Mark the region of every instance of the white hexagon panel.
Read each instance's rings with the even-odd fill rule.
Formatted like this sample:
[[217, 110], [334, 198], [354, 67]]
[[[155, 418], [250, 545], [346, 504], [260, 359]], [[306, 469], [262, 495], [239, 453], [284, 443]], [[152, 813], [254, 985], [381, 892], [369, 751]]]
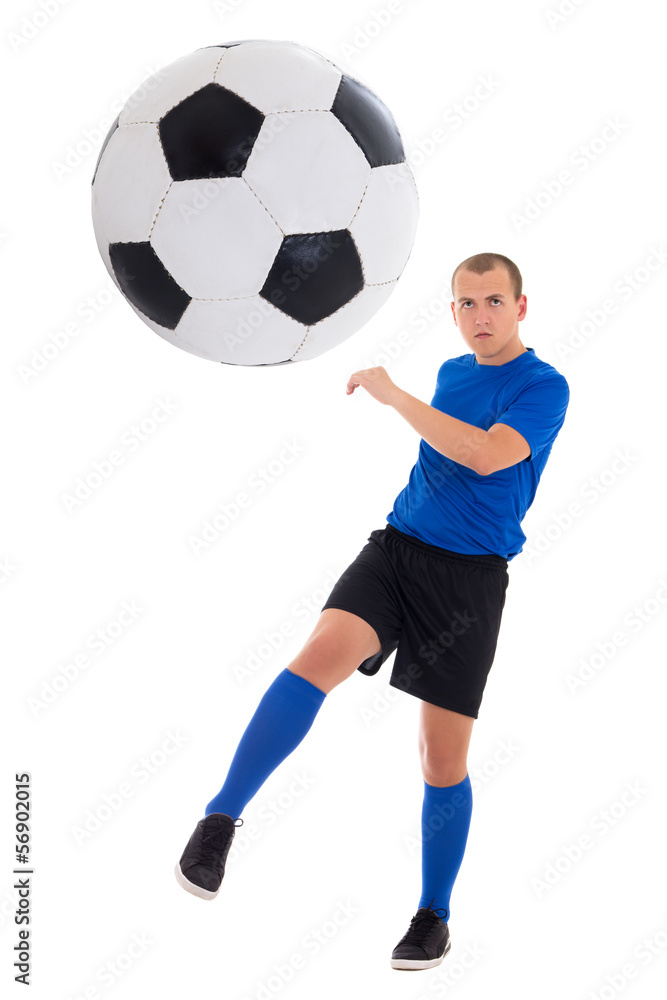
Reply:
[[215, 82], [241, 95], [266, 115], [276, 112], [330, 110], [343, 74], [333, 64], [316, 52], [294, 43], [273, 41], [249, 41], [240, 46], [232, 46], [225, 52], [214, 77]]
[[[192, 298], [211, 299], [237, 299], [258, 294], [282, 243], [282, 231], [242, 178], [228, 177], [205, 180], [191, 180], [173, 184], [167, 194], [157, 216], [150, 240], [152, 247], [172, 277]], [[201, 247], [206, 247], [206, 253], [201, 253]]]
[[119, 241], [132, 242], [148, 240], [162, 201], [173, 182], [162, 153], [156, 124], [145, 124], [126, 129], [116, 128], [107, 143], [97, 171], [96, 182], [93, 186], [93, 217], [95, 237], [101, 254], [118, 285], [117, 277], [110, 265], [109, 246]]
[[410, 256], [418, 218], [417, 192], [393, 116], [374, 93], [317, 53], [291, 42], [254, 40], [202, 48], [156, 73], [130, 97], [104, 141], [93, 178], [92, 195], [95, 234], [103, 261], [135, 312], [152, 329], [174, 345], [205, 359], [240, 365], [280, 364], [317, 357], [352, 335], [372, 317], [392, 291]]
[[[352, 218], [362, 199], [371, 171], [368, 161], [359, 146], [339, 120], [329, 112], [296, 112], [267, 116], [242, 176], [261, 200], [268, 207], [285, 234], [304, 232], [324, 232], [345, 227]], [[331, 155], [332, 148], [336, 150], [336, 156]]]

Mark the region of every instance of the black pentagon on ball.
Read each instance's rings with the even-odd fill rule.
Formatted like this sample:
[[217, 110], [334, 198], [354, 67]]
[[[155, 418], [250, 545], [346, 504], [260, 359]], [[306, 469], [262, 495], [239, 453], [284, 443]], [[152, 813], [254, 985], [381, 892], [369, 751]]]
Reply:
[[109, 253], [115, 276], [126, 298], [144, 315], [159, 325], [174, 330], [191, 300], [190, 296], [179, 286], [165, 268], [149, 242], [130, 242], [109, 244]]
[[362, 84], [350, 77], [343, 74], [331, 110], [358, 143], [372, 167], [401, 163], [405, 158], [401, 137], [393, 117], [388, 109], [378, 97]]
[[95, 167], [91, 184], [94, 183], [101, 159], [104, 152], [112, 136], [119, 126], [120, 112], [119, 114], [111, 126], [103, 142]]
[[305, 325], [312, 325], [324, 319], [351, 300], [364, 286], [363, 270], [356, 245], [347, 229], [336, 231], [289, 235], [284, 238], [272, 265], [265, 283], [259, 294], [283, 312]]
[[183, 100], [163, 116], [159, 124], [160, 139], [172, 178], [176, 181], [205, 178], [237, 177], [241, 176], [265, 117], [259, 110], [225, 87], [212, 82]]

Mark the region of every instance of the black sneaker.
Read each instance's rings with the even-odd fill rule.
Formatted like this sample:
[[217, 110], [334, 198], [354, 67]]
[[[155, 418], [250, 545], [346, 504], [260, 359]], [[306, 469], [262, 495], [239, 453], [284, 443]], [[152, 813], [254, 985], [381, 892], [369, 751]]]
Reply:
[[420, 907], [412, 919], [408, 930], [392, 952], [391, 967], [395, 969], [408, 970], [418, 970], [431, 968], [440, 964], [451, 947], [448, 925], [438, 913], [442, 912], [446, 917], [448, 912], [435, 910], [430, 907]]
[[237, 824], [241, 825], [243, 821], [234, 819], [226, 814], [213, 813], [199, 821], [175, 869], [175, 874], [178, 882], [186, 890], [203, 899], [210, 900], [217, 895], [224, 873], [227, 856], [231, 846]]

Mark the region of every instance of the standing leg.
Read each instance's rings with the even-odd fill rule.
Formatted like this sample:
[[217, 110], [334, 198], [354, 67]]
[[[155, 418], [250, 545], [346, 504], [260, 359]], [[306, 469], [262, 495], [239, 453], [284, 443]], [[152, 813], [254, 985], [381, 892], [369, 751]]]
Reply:
[[467, 756], [473, 725], [475, 719], [422, 701], [421, 708], [419, 742], [422, 772], [424, 780], [424, 796], [422, 812], [422, 893], [418, 906], [438, 910], [443, 920], [448, 921], [450, 913], [450, 895], [464, 855], [469, 830], [472, 808], [472, 792], [467, 769]]
[[410, 927], [392, 953], [391, 966], [396, 969], [426, 969], [439, 965], [450, 948], [448, 923], [451, 891], [463, 858], [469, 829], [472, 807], [472, 796], [467, 767], [467, 755], [474, 718], [421, 701], [419, 743], [424, 789], [421, 823], [422, 843], [422, 889], [417, 911], [411, 922]]

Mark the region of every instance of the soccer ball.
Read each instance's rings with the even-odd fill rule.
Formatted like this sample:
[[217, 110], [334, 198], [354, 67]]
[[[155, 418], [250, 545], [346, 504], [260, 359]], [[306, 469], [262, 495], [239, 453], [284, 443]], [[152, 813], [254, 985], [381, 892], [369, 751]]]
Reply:
[[208, 360], [241, 365], [281, 364], [315, 358], [348, 338], [370, 319], [392, 293], [409, 257], [417, 224], [419, 198], [394, 117], [374, 93], [318, 53], [292, 42], [252, 40], [201, 48], [150, 77], [128, 100], [104, 140], [92, 181], [93, 224], [99, 251], [113, 280], [137, 314], [155, 332], [174, 345]]

